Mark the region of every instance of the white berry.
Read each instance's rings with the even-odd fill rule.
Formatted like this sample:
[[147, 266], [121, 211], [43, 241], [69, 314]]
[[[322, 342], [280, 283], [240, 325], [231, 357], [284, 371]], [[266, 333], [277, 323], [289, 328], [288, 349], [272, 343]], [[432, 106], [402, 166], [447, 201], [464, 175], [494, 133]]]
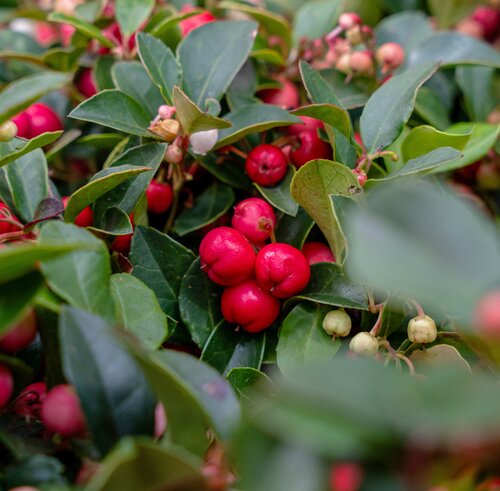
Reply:
[[353, 337], [350, 343], [349, 347], [351, 351], [358, 354], [366, 356], [371, 356], [375, 355], [378, 351], [378, 347], [379, 347], [377, 339], [374, 336], [367, 332], [360, 332]]
[[17, 135], [18, 129], [15, 123], [11, 121], [7, 121], [1, 125], [0, 126], [0, 142], [8, 142], [10, 141]]
[[431, 343], [435, 341], [437, 337], [437, 330], [435, 322], [432, 318], [426, 315], [415, 317], [409, 321], [407, 333], [408, 333], [408, 337], [411, 342], [420, 344], [425, 343]]
[[196, 154], [204, 155], [210, 151], [215, 145], [217, 141], [218, 137], [218, 132], [215, 128], [214, 130], [202, 131], [194, 133], [190, 136], [190, 141], [193, 152]]
[[342, 309], [337, 310], [332, 310], [326, 314], [323, 320], [322, 326], [326, 333], [332, 336], [337, 336], [344, 337], [348, 336], [351, 330], [352, 324], [351, 317]]

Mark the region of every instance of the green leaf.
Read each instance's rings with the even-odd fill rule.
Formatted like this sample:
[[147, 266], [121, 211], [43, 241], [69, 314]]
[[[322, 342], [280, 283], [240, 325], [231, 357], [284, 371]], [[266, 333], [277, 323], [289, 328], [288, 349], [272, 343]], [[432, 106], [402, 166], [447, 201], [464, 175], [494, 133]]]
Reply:
[[194, 206], [183, 210], [176, 220], [174, 225], [175, 231], [181, 237], [189, 233], [197, 230], [213, 222], [228, 211], [234, 203], [235, 197], [233, 190], [229, 187], [216, 182], [204, 190], [195, 200]]
[[439, 95], [429, 88], [424, 86], [419, 89], [415, 104], [415, 111], [424, 121], [428, 122], [431, 126], [435, 126], [439, 130], [445, 130], [450, 124], [450, 119], [448, 113], [449, 112]]
[[320, 263], [311, 265], [311, 279], [308, 285], [296, 296], [288, 301], [291, 302], [298, 300], [306, 300], [330, 306], [366, 310], [368, 309], [368, 299], [367, 292], [361, 284], [354, 282], [347, 277], [339, 265], [332, 263]]
[[455, 70], [456, 80], [464, 96], [466, 110], [472, 121], [482, 121], [486, 120], [495, 107], [497, 98], [494, 87], [494, 82], [495, 70], [489, 67], [473, 66], [461, 66]]
[[116, 61], [114, 57], [110, 55], [100, 55], [95, 63], [93, 74], [97, 89], [99, 92], [108, 89], [115, 89], [115, 87], [112, 76], [112, 69]]
[[251, 334], [244, 332], [239, 332], [235, 331], [234, 327], [222, 321], [212, 332], [205, 345], [201, 356], [201, 360], [216, 368], [222, 375], [227, 375], [231, 369], [241, 367], [247, 367], [259, 369], [263, 360], [265, 345], [265, 333]]
[[275, 230], [275, 234], [277, 242], [284, 242], [293, 246], [300, 250], [314, 225], [314, 222], [311, 217], [307, 214], [303, 208], [299, 206], [296, 216], [289, 215], [284, 213], [278, 219], [277, 226]]
[[68, 24], [76, 28], [76, 30], [80, 32], [86, 36], [92, 39], [96, 39], [103, 47], [111, 48], [115, 47], [115, 43], [102, 34], [102, 32], [96, 27], [76, 17], [70, 16], [58, 12], [54, 12], [49, 15], [48, 20], [52, 22], [55, 22], [64, 24]]
[[291, 186], [291, 194], [297, 203], [303, 207], [320, 228], [328, 242], [330, 247], [339, 262], [343, 257], [346, 247], [345, 239], [330, 199], [330, 195], [351, 196], [360, 191], [360, 186], [351, 170], [339, 163], [326, 160], [314, 160], [301, 167], [294, 176]]
[[205, 345], [208, 338], [215, 329], [222, 321], [222, 315], [220, 307], [220, 297], [222, 290], [219, 286], [209, 280], [205, 272], [202, 271], [199, 258], [197, 258], [191, 265], [183, 277], [179, 294], [179, 305], [181, 317], [189, 331], [194, 342], [201, 348]]
[[114, 318], [113, 306], [109, 300], [110, 296], [109, 284], [111, 272], [109, 253], [104, 243], [86, 230], [71, 224], [56, 221], [52, 221], [43, 225], [39, 239], [41, 245], [57, 243], [64, 244], [68, 246], [79, 246], [87, 249], [69, 253], [63, 256], [45, 260], [41, 262], [41, 269], [50, 288], [71, 305], [102, 316], [110, 320]]
[[254, 185], [262, 196], [276, 208], [285, 213], [292, 216], [296, 216], [299, 207], [290, 191], [290, 187], [295, 174], [295, 170], [293, 166], [289, 166], [287, 173], [282, 181], [275, 186], [271, 187], [262, 186], [254, 183]]
[[129, 274], [115, 274], [111, 276], [111, 293], [115, 306], [116, 317], [119, 325], [132, 333], [143, 342], [144, 346], [151, 349], [159, 348], [168, 335], [168, 322], [167, 317], [162, 311], [155, 293], [141, 281], [135, 277]]
[[116, 17], [124, 36], [130, 36], [148, 19], [155, 5], [155, 0], [116, 0]]
[[[47, 163], [42, 149], [37, 149], [32, 152], [19, 158], [8, 165], [0, 168], [0, 197], [23, 222], [30, 222], [34, 219], [37, 208], [40, 202], [49, 196], [49, 183]], [[11, 148], [14, 146], [11, 141]]]
[[257, 104], [247, 105], [225, 115], [224, 118], [232, 124], [231, 128], [219, 132], [219, 138], [215, 148], [226, 146], [238, 141], [251, 133], [260, 133], [276, 127], [280, 127], [300, 123], [302, 121], [297, 117], [292, 115], [287, 111], [275, 105], [263, 104], [259, 103]]
[[312, 68], [308, 63], [301, 59], [299, 66], [301, 77], [308, 96], [311, 101], [316, 104], [329, 104], [343, 108], [343, 105], [335, 93], [331, 85], [324, 79], [320, 73]]
[[43, 58], [48, 67], [54, 70], [66, 72], [73, 72], [77, 69], [79, 57], [85, 52], [85, 48], [76, 48], [70, 47], [68, 48], [54, 48], [45, 52]]
[[473, 0], [429, 0], [428, 4], [430, 12], [437, 21], [440, 28], [449, 28], [458, 21], [468, 16], [473, 11], [476, 4]]
[[331, 126], [337, 129], [347, 137], [350, 137], [351, 131], [351, 122], [348, 113], [343, 109], [337, 106], [330, 104], [311, 104], [313, 105], [304, 106], [293, 111], [292, 114], [299, 116], [309, 116], [318, 119]]
[[165, 313], [174, 319], [179, 320], [178, 295], [182, 279], [195, 257], [193, 253], [170, 237], [152, 228], [137, 226], [135, 231], [130, 254], [130, 260], [133, 266], [133, 274], [141, 280], [155, 292], [161, 307]]
[[54, 132], [50, 132], [44, 133], [30, 140], [26, 140], [17, 138], [8, 143], [0, 142], [0, 156], [0, 167], [1, 167], [39, 148], [43, 147], [52, 143], [62, 135], [63, 131], [58, 131]]
[[223, 183], [235, 188], [247, 191], [252, 190], [252, 182], [245, 172], [244, 167], [233, 162], [229, 161], [220, 162], [217, 153], [211, 152], [199, 159], [200, 165]]
[[206, 24], [194, 30], [182, 40], [178, 48], [178, 58], [183, 70], [183, 88], [189, 98], [199, 107], [204, 109], [207, 99], [220, 100], [249, 55], [257, 32], [258, 25], [253, 21], [219, 21]]
[[69, 115], [69, 117], [95, 123], [121, 131], [135, 135], [145, 137], [154, 137], [148, 130], [150, 123], [150, 117], [143, 107], [134, 99], [118, 90], [105, 90], [88, 99], [75, 108]]
[[293, 33], [293, 39], [296, 46], [302, 38], [307, 38], [311, 40], [321, 38], [334, 28], [339, 15], [342, 11], [342, 2], [339, 0], [318, 0], [316, 1], [303, 3], [297, 12], [294, 18]]
[[137, 34], [136, 40], [138, 51], [141, 61], [153, 82], [157, 85], [166, 102], [173, 103], [172, 95], [174, 87], [181, 83], [182, 75], [182, 69], [170, 48], [165, 45], [162, 41], [149, 34], [141, 32]]
[[78, 394], [84, 414], [95, 443], [102, 454], [106, 454], [122, 437], [129, 435], [152, 435], [154, 426], [155, 400], [144, 374], [136, 362], [103, 319], [83, 311], [70, 307], [63, 307], [59, 320], [59, 329], [61, 344], [61, 352], [64, 372], [69, 382], [73, 384]]
[[46, 71], [33, 75], [22, 78], [13, 82], [3, 89], [0, 95], [0, 124], [14, 116], [46, 94], [62, 87], [70, 81], [69, 75], [60, 73]]
[[149, 491], [153, 489], [192, 491], [207, 491], [205, 479], [199, 471], [201, 463], [185, 451], [173, 447], [163, 448], [152, 441], [128, 438], [121, 441], [118, 445], [102, 462], [97, 473], [87, 485], [88, 491], [114, 491], [120, 489], [134, 489], [134, 491]]
[[410, 358], [417, 370], [441, 369], [443, 367], [455, 367], [463, 370], [468, 374], [470, 374], [471, 368], [469, 364], [455, 347], [445, 344], [438, 344], [424, 350], [416, 350], [412, 352]]
[[[152, 28], [150, 32], [151, 35], [157, 38], [165, 39], [166, 37], [170, 42], [170, 37], [167, 35], [172, 34], [170, 31], [176, 28], [181, 21], [188, 18], [198, 14], [202, 12], [202, 9], [196, 8], [187, 12], [180, 12], [176, 14], [167, 16], [167, 17]], [[175, 41], [177, 42], [180, 38], [180, 30], [176, 29]]]
[[360, 121], [361, 136], [369, 155], [387, 147], [394, 142], [403, 129], [413, 110], [418, 89], [436, 72], [437, 64], [427, 64], [407, 71], [402, 74], [394, 76], [377, 90], [370, 98], [363, 110]]
[[234, 391], [236, 392], [240, 399], [250, 399], [252, 391], [254, 391], [256, 387], [260, 387], [265, 384], [272, 387], [272, 381], [267, 375], [260, 371], [253, 368], [234, 368], [227, 374], [226, 378], [231, 385]]
[[93, 176], [89, 183], [82, 187], [72, 194], [66, 206], [64, 217], [66, 222], [73, 222], [80, 212], [87, 206], [93, 203], [98, 199], [124, 182], [133, 178], [142, 173], [153, 170], [148, 167], [142, 167], [126, 165], [104, 169]]
[[115, 86], [122, 92], [139, 102], [141, 106], [147, 110], [152, 120], [157, 115], [159, 106], [165, 103], [159, 89], [153, 82], [144, 67], [140, 63], [123, 61], [118, 62], [113, 65], [112, 73]]
[[199, 131], [204, 131], [212, 129], [222, 129], [231, 127], [231, 123], [225, 120], [203, 112], [193, 103], [179, 87], [174, 87], [173, 94], [173, 101], [176, 108], [176, 115], [185, 133], [189, 135]]
[[334, 341], [322, 328], [322, 323], [325, 316], [331, 309], [324, 306], [319, 306], [307, 303], [300, 303], [290, 312], [283, 322], [280, 332], [278, 345], [276, 349], [278, 367], [284, 376], [288, 376], [291, 369], [304, 364], [331, 360], [342, 344], [338, 339]]

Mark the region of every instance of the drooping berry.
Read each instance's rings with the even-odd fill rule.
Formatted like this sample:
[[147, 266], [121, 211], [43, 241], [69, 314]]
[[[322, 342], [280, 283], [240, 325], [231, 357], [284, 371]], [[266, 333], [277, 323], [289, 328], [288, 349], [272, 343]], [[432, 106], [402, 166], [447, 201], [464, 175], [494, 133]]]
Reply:
[[12, 396], [14, 388], [14, 382], [13, 377], [11, 371], [7, 365], [3, 363], [0, 363], [0, 409], [6, 406]]
[[[75, 225], [83, 228], [93, 226], [93, 211], [91, 207], [87, 206], [80, 212], [74, 220]], [[62, 198], [63, 205], [65, 209], [70, 198], [68, 195]]]
[[37, 322], [34, 310], [33, 309], [29, 309], [25, 316], [6, 332], [0, 335], [0, 352], [12, 354], [17, 352], [25, 348], [32, 343], [36, 336], [37, 332]]
[[350, 350], [357, 354], [367, 356], [371, 356], [375, 355], [378, 351], [379, 344], [376, 338], [371, 334], [367, 332], [360, 332], [353, 337], [351, 341], [349, 346]]
[[267, 89], [262, 91], [258, 94], [261, 100], [265, 103], [279, 106], [285, 109], [296, 108], [299, 104], [299, 93], [297, 88], [294, 83], [286, 79], [280, 80], [282, 87], [274, 89]]
[[238, 231], [229, 227], [218, 227], [207, 233], [201, 242], [199, 250], [201, 265], [213, 282], [225, 286], [237, 284], [249, 277], [253, 269], [255, 261], [255, 253], [249, 241]]
[[416, 343], [431, 343], [435, 341], [437, 337], [437, 328], [434, 320], [430, 317], [426, 315], [415, 317], [409, 321], [407, 331], [408, 337], [411, 342]]
[[319, 242], [310, 241], [305, 243], [302, 248], [302, 252], [308, 261], [310, 265], [322, 262], [335, 262], [335, 258], [329, 247], [323, 243]]
[[399, 43], [390, 42], [382, 45], [377, 49], [376, 54], [376, 59], [378, 63], [382, 66], [382, 72], [383, 74], [391, 72], [397, 68], [403, 63], [405, 56], [404, 50]]
[[333, 310], [327, 313], [323, 319], [322, 326], [326, 333], [331, 336], [336, 336], [345, 337], [349, 335], [352, 326], [352, 322], [350, 316], [346, 313], [344, 309], [339, 309], [337, 310]]
[[280, 148], [274, 145], [266, 144], [262, 144], [255, 147], [248, 155], [245, 164], [245, 170], [251, 180], [262, 186], [273, 186], [279, 183], [286, 176], [288, 162], [286, 156]]
[[57, 113], [51, 108], [45, 104], [41, 103], [35, 103], [25, 111], [30, 119], [30, 129], [29, 138], [34, 138], [46, 132], [50, 132], [59, 131], [63, 129], [62, 123]]
[[231, 224], [233, 228], [242, 233], [248, 240], [254, 244], [260, 244], [268, 240], [276, 225], [276, 217], [273, 209], [265, 200], [258, 198], [250, 198], [240, 202], [235, 208]]
[[290, 155], [291, 162], [298, 168], [312, 160], [319, 159], [330, 159], [332, 156], [332, 149], [330, 145], [319, 138], [316, 130], [305, 130], [300, 133], [298, 137], [300, 144], [300, 146], [291, 152]]
[[[190, 32], [208, 23], [213, 22], [217, 20], [215, 16], [209, 11], [205, 11], [198, 14], [194, 15], [183, 20], [179, 24], [181, 31], [183, 38]], [[181, 13], [186, 13], [190, 11], [195, 10], [195, 8], [189, 5], [186, 5], [181, 9]]]
[[173, 193], [172, 188], [169, 183], [164, 183], [154, 180], [150, 182], [146, 191], [146, 195], [148, 206], [148, 211], [155, 214], [161, 214], [166, 212], [171, 206], [173, 199]]
[[281, 243], [275, 243], [267, 245], [260, 250], [255, 261], [255, 272], [257, 281], [260, 287], [279, 298], [286, 298], [294, 295], [300, 292], [308, 284], [310, 277], [310, 267], [308, 262], [304, 255], [297, 249], [289, 244]]
[[280, 308], [280, 302], [272, 295], [261, 289], [254, 279], [248, 279], [243, 282], [225, 289], [222, 296], [222, 312], [226, 321], [237, 325], [246, 331], [254, 333], [264, 330], [268, 327], [275, 321], [279, 314]]
[[287, 132], [292, 135], [298, 136], [305, 130], [312, 130], [316, 131], [324, 128], [324, 124], [321, 120], [307, 116], [299, 116], [303, 123], [304, 124], [295, 124], [287, 127]]
[[42, 404], [41, 411], [41, 419], [48, 431], [59, 434], [64, 437], [73, 437], [80, 436], [85, 432], [86, 428], [85, 418], [81, 409], [79, 399], [73, 387], [67, 384], [62, 384], [51, 388]]
[[84, 68], [77, 79], [76, 86], [81, 94], [88, 98], [94, 96], [97, 92], [97, 90], [92, 71], [90, 68]]
[[500, 339], [500, 289], [496, 289], [483, 296], [476, 306], [473, 316], [473, 323], [479, 333], [489, 338]]

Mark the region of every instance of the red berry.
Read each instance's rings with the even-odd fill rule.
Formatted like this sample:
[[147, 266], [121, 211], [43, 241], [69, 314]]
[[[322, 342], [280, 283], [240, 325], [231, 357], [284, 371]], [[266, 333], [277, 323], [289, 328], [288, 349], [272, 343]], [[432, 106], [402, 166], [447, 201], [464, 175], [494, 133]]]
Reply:
[[0, 203], [0, 234], [15, 232], [21, 230], [22, 226], [18, 227], [10, 223], [1, 220], [10, 217], [11, 220], [17, 221], [17, 219], [11, 212], [8, 206], [1, 202]]
[[273, 186], [279, 183], [286, 175], [288, 162], [286, 156], [279, 147], [268, 144], [261, 144], [256, 147], [248, 154], [245, 165], [246, 171], [251, 180], [262, 186]]
[[285, 109], [294, 108], [298, 107], [299, 103], [299, 93], [297, 87], [290, 81], [286, 79], [281, 81], [282, 84], [282, 88], [276, 89], [267, 89], [260, 92], [259, 96], [264, 103], [277, 105]]
[[[80, 212], [74, 220], [75, 225], [85, 228], [85, 227], [89, 227], [93, 225], [93, 212], [91, 207], [87, 206]], [[61, 199], [65, 209], [70, 198], [69, 196], [66, 196]]]
[[312, 130], [316, 131], [325, 127], [322, 121], [308, 116], [298, 116], [304, 124], [296, 124], [292, 125], [287, 128], [288, 133], [295, 136], [299, 136], [304, 130]]
[[80, 93], [87, 98], [94, 96], [97, 92], [97, 90], [92, 71], [90, 68], [84, 68], [80, 74], [77, 80], [76, 85]]
[[299, 134], [298, 138], [301, 145], [290, 153], [290, 157], [293, 164], [298, 168], [299, 168], [306, 163], [312, 160], [319, 159], [331, 159], [332, 155], [332, 150], [330, 145], [319, 138], [316, 130], [306, 129]]
[[328, 246], [320, 242], [311, 242], [313, 241], [304, 243], [302, 248], [302, 252], [310, 265], [322, 262], [335, 262], [335, 258], [333, 254]]
[[16, 398], [13, 407], [12, 412], [20, 416], [22, 416], [39, 419], [40, 415], [41, 404], [45, 398], [47, 393], [47, 390], [45, 382], [35, 382], [24, 388]]
[[276, 225], [276, 217], [273, 209], [265, 200], [258, 198], [250, 198], [240, 202], [235, 208], [231, 224], [233, 228], [240, 232], [250, 241], [255, 244], [259, 244], [268, 240]]
[[222, 312], [226, 321], [237, 325], [246, 331], [253, 333], [261, 331], [268, 327], [275, 321], [279, 314], [280, 308], [280, 302], [274, 297], [260, 288], [254, 279], [249, 279], [241, 283], [227, 288], [223, 291], [222, 300]]
[[477, 22], [482, 26], [484, 33], [484, 37], [488, 40], [493, 40], [499, 35], [500, 23], [500, 10], [492, 7], [485, 6], [481, 6], [476, 8], [476, 9], [472, 15], [472, 19]]
[[17, 136], [18, 137], [29, 139], [31, 134], [31, 119], [25, 110], [14, 117], [13, 116], [12, 120], [16, 125], [18, 129]]
[[8, 353], [10, 354], [15, 353], [23, 349], [32, 343], [36, 336], [37, 330], [37, 323], [35, 314], [33, 309], [30, 309], [21, 321], [17, 323], [6, 332], [0, 335], [0, 352]]
[[237, 284], [244, 280], [250, 275], [253, 270], [255, 259], [255, 253], [249, 241], [240, 232], [229, 227], [219, 227], [207, 233], [201, 242], [199, 250], [202, 268], [206, 271], [210, 279], [217, 284], [225, 286]]
[[310, 277], [310, 266], [304, 254], [293, 246], [283, 243], [276, 243], [267, 245], [258, 252], [255, 262], [255, 272], [257, 281], [260, 287], [279, 298], [286, 298], [294, 295], [298, 293], [308, 284]]
[[[217, 20], [213, 14], [208, 11], [203, 12], [192, 16], [186, 19], [182, 20], [179, 24], [183, 38], [190, 32], [206, 24]], [[195, 8], [189, 5], [185, 5], [181, 10], [182, 13], [186, 13], [190, 11], [195, 10]]]
[[330, 476], [330, 487], [331, 491], [359, 491], [361, 488], [363, 480], [363, 469], [359, 464], [355, 463], [346, 462], [344, 463], [339, 463], [332, 466]]
[[57, 433], [64, 437], [80, 436], [85, 431], [86, 425], [83, 413], [81, 409], [78, 397], [72, 386], [65, 384], [53, 387], [48, 393], [42, 404], [41, 413], [41, 419], [47, 430], [53, 433]]
[[14, 387], [14, 382], [12, 374], [9, 368], [4, 364], [0, 362], [0, 409], [6, 406], [10, 399], [12, 395]]
[[365, 171], [361, 169], [360, 170], [356, 169], [355, 169], [352, 171], [358, 181], [358, 182], [362, 187], [366, 184], [367, 178], [368, 180], [367, 175]]
[[34, 138], [46, 132], [52, 132], [62, 130], [63, 128], [62, 122], [56, 112], [48, 106], [42, 103], [36, 103], [31, 106], [25, 111], [30, 118], [31, 127], [30, 131], [29, 138]]
[[474, 325], [476, 325], [480, 333], [488, 337], [500, 339], [500, 289], [496, 289], [485, 295], [479, 302], [474, 313]]
[[35, 37], [38, 43], [44, 47], [48, 47], [55, 43], [58, 38], [58, 34], [56, 26], [50, 24], [46, 22], [37, 22], [35, 29]]
[[171, 206], [173, 199], [173, 194], [172, 187], [167, 183], [163, 183], [153, 180], [149, 185], [146, 191], [146, 195], [148, 206], [148, 211], [152, 213], [159, 214], [165, 213]]
[[115, 240], [111, 243], [111, 250], [119, 253], [123, 255], [128, 255], [130, 251], [131, 243], [134, 234], [127, 234], [125, 235], [117, 236]]

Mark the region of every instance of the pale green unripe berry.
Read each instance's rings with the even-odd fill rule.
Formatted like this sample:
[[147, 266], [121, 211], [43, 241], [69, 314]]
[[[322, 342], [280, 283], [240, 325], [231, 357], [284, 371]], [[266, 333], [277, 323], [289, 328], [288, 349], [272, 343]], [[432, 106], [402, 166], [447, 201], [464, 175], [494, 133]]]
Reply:
[[325, 316], [323, 320], [322, 326], [325, 331], [328, 335], [335, 336], [345, 337], [349, 335], [352, 326], [352, 322], [350, 316], [342, 309], [329, 311]]
[[353, 337], [350, 343], [349, 347], [351, 351], [358, 354], [366, 356], [371, 356], [375, 355], [378, 351], [379, 344], [376, 338], [371, 334], [367, 332], [360, 332]]
[[432, 318], [426, 315], [415, 317], [409, 321], [407, 331], [409, 340], [414, 343], [422, 344], [423, 343], [431, 343], [435, 341], [437, 337], [437, 330], [435, 322]]
[[0, 142], [8, 142], [12, 140], [17, 135], [18, 129], [16, 125], [13, 121], [8, 121], [0, 125]]

